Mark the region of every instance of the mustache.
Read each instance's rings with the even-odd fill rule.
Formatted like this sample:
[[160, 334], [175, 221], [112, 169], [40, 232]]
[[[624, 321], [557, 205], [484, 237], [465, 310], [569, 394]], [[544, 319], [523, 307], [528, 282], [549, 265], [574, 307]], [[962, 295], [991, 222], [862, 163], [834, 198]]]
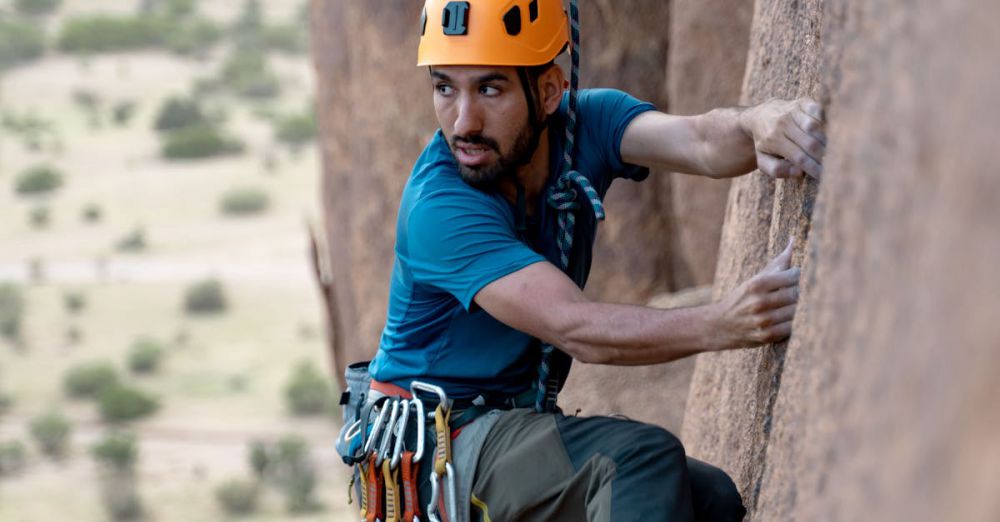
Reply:
[[480, 135], [475, 135], [461, 136], [457, 135], [452, 137], [451, 142], [452, 148], [458, 147], [460, 143], [468, 145], [483, 145], [488, 147], [499, 153], [499, 146], [496, 141], [486, 136]]

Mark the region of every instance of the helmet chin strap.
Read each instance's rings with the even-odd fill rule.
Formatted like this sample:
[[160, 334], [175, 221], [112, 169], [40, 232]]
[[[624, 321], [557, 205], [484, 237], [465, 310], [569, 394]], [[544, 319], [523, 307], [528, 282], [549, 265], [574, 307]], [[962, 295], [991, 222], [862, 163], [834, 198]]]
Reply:
[[[518, 75], [522, 85], [528, 109], [528, 119], [532, 134], [531, 151], [533, 156], [539, 145], [541, 134], [547, 126], [547, 118], [539, 118], [535, 98], [532, 91], [526, 67], [517, 67]], [[515, 223], [518, 234], [524, 234], [527, 228], [526, 203], [525, 188], [517, 177], [517, 168], [510, 170], [508, 175], [516, 190], [516, 206]]]

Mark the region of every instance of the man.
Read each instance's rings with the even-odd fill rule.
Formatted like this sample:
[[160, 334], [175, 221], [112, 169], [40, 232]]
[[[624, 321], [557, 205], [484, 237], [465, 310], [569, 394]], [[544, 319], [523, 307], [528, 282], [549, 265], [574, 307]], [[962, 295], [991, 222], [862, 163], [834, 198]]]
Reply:
[[414, 379], [441, 386], [456, 401], [501, 409], [479, 451], [471, 488], [475, 516], [495, 520], [737, 520], [746, 513], [733, 483], [721, 470], [686, 457], [678, 439], [660, 428], [620, 419], [568, 417], [557, 413], [536, 413], [530, 406], [543, 403], [547, 372], [560, 370], [559, 356], [542, 355], [550, 345], [581, 362], [629, 365], [662, 363], [702, 352], [755, 346], [788, 338], [797, 300], [798, 268], [790, 268], [791, 244], [760, 273], [716, 303], [676, 311], [590, 301], [581, 291], [588, 276], [601, 199], [615, 178], [643, 180], [650, 167], [723, 179], [759, 170], [774, 178], [819, 177], [825, 140], [820, 107], [810, 100], [773, 101], [745, 109], [722, 109], [689, 118], [664, 114], [620, 91], [592, 90], [566, 97], [564, 71], [552, 61], [569, 45], [569, 23], [560, 0], [426, 0], [418, 65], [428, 67], [439, 130], [417, 161], [402, 197], [386, 327], [370, 371], [377, 384], [405, 390]]

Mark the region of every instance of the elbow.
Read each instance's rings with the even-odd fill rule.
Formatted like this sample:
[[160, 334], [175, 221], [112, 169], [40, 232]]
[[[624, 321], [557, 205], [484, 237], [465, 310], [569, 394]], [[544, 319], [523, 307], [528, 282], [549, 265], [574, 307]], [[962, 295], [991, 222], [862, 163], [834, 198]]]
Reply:
[[567, 315], [550, 323], [549, 335], [541, 338], [546, 342], [558, 348], [578, 362], [590, 364], [608, 364], [606, 351], [586, 341], [584, 332], [585, 322], [574, 318], [571, 314]]

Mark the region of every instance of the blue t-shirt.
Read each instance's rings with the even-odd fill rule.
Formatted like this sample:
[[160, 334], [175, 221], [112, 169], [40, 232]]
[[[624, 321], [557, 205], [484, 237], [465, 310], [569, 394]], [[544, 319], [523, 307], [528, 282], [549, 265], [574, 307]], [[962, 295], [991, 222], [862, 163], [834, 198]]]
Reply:
[[[550, 177], [523, 235], [517, 234], [514, 207], [501, 194], [479, 191], [464, 182], [440, 129], [416, 162], [402, 196], [397, 223], [396, 256], [391, 279], [387, 318], [377, 355], [369, 368], [374, 379], [407, 388], [414, 379], [441, 385], [451, 397], [466, 398], [482, 394], [511, 395], [531, 388], [540, 355], [535, 339], [496, 320], [474, 304], [473, 297], [488, 283], [532, 264], [547, 261], [558, 266], [557, 212], [544, 203], [548, 189], [564, 169], [562, 160], [567, 96], [549, 122]], [[580, 91], [578, 107], [578, 135], [573, 167], [589, 179], [602, 198], [615, 178], [645, 179], [647, 169], [622, 163], [620, 145], [625, 129], [636, 115], [655, 108], [618, 90], [597, 89]], [[578, 212], [568, 274], [582, 289], [590, 269], [596, 221], [586, 201]]]

